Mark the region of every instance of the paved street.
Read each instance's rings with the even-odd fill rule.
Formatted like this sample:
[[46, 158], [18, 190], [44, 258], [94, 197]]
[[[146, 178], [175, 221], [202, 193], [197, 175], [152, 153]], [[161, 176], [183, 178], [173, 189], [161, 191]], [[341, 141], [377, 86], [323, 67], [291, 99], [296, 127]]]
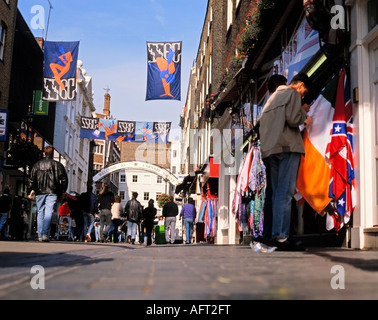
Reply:
[[[195, 300], [296, 299], [378, 299], [378, 251], [359, 251], [344, 249], [311, 249], [305, 252], [288, 252], [256, 253], [248, 246], [217, 246], [204, 244], [188, 245], [179, 244], [171, 245], [153, 245], [147, 248], [143, 245], [83, 243], [59, 242], [44, 243], [30, 242], [0, 242], [0, 299], [126, 299], [149, 300]], [[42, 266], [44, 273], [44, 289], [33, 289], [32, 282], [36, 283], [36, 278], [43, 274], [39, 271], [32, 271], [32, 267], [37, 265]], [[331, 283], [334, 276], [334, 283], [338, 284], [345, 279], [345, 289], [333, 289]], [[331, 270], [335, 266], [340, 269]]]

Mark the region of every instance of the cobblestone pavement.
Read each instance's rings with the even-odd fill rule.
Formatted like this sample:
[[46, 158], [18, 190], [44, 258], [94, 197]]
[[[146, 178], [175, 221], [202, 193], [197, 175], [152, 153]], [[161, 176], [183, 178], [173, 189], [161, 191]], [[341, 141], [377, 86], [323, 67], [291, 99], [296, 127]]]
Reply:
[[[115, 244], [56, 242], [45, 243], [31, 242], [0, 242], [0, 299], [72, 299], [77, 300], [88, 299], [167, 300], [218, 300], [283, 299], [320, 300], [329, 299], [378, 299], [378, 251], [368, 251], [334, 248], [310, 249], [305, 252], [288, 252], [256, 253], [248, 246], [220, 246], [204, 244], [186, 245], [182, 244], [168, 245], [154, 245], [147, 247], [143, 245]], [[32, 266], [43, 266], [36, 269]]]

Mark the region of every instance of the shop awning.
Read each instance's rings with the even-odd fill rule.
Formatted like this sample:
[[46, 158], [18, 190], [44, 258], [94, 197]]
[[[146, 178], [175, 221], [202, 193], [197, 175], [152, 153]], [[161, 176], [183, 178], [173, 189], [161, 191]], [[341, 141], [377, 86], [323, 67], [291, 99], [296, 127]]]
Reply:
[[196, 179], [196, 176], [194, 172], [192, 172], [184, 178], [182, 183], [177, 185], [175, 190], [175, 194], [179, 194], [182, 191], [188, 192], [191, 186]]
[[215, 163], [214, 162], [214, 157], [210, 155], [208, 163], [203, 166], [201, 172], [202, 170], [202, 176], [201, 183], [202, 187], [210, 178], [219, 178], [219, 164]]

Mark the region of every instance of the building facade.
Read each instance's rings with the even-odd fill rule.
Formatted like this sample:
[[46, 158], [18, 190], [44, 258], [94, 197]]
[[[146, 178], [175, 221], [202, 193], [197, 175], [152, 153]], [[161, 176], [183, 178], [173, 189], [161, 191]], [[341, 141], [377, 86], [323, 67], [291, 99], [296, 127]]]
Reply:
[[88, 183], [91, 184], [90, 169], [92, 165], [90, 162], [91, 146], [91, 141], [87, 139], [80, 139], [80, 116], [90, 117], [95, 110], [93, 102], [92, 78], [86, 74], [82, 61], [78, 61], [77, 78], [77, 96], [75, 101], [61, 102], [57, 102], [56, 107], [54, 142], [55, 149], [59, 152], [61, 158], [60, 160], [65, 166], [69, 181], [68, 192], [81, 194], [82, 192], [86, 192]]
[[350, 55], [352, 99], [356, 122], [356, 137], [355, 141], [357, 151], [355, 160], [358, 164], [358, 202], [355, 210], [351, 238], [353, 248], [378, 248], [378, 5], [376, 1], [370, 0], [345, 1], [350, 13], [350, 31], [351, 37], [349, 51]]
[[[258, 142], [258, 131], [253, 127], [269, 95], [267, 85], [269, 77], [274, 74], [283, 74], [289, 81], [296, 73], [303, 72], [310, 77], [314, 85], [312, 92], [305, 102], [313, 102], [333, 76], [338, 75], [342, 67], [346, 68], [351, 89], [354, 124], [354, 155], [357, 199], [355, 199], [353, 217], [340, 231], [326, 229], [326, 219], [324, 215], [316, 214], [308, 204], [296, 203], [293, 207], [293, 235], [309, 240], [315, 245], [338, 246], [342, 245], [357, 248], [377, 247], [377, 140], [377, 121], [375, 78], [376, 65], [377, 13], [376, 1], [335, 1], [336, 7], [315, 8], [309, 15], [305, 15], [306, 4], [302, 1], [263, 1], [237, 0], [209, 1], [195, 65], [192, 69], [186, 103], [180, 122], [183, 134], [183, 157], [186, 161], [182, 168], [188, 175], [184, 188], [191, 195], [197, 196], [197, 208], [201, 208], [204, 200], [217, 200], [216, 229], [210, 235], [216, 243], [236, 244], [251, 236], [251, 231], [232, 211], [239, 170], [250, 144]], [[316, 13], [324, 9], [331, 21], [319, 26]]]

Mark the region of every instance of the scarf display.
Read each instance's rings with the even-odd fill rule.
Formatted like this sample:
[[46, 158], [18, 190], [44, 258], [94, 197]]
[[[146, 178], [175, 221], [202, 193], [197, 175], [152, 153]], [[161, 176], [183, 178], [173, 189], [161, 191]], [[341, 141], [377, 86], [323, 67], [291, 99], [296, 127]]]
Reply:
[[250, 230], [255, 238], [262, 236], [263, 230], [263, 210], [266, 185], [266, 172], [264, 164], [263, 164], [261, 151], [258, 143], [250, 144], [249, 149], [240, 167], [236, 185], [234, 197], [232, 205], [232, 211], [239, 226], [239, 231], [248, 231]]

